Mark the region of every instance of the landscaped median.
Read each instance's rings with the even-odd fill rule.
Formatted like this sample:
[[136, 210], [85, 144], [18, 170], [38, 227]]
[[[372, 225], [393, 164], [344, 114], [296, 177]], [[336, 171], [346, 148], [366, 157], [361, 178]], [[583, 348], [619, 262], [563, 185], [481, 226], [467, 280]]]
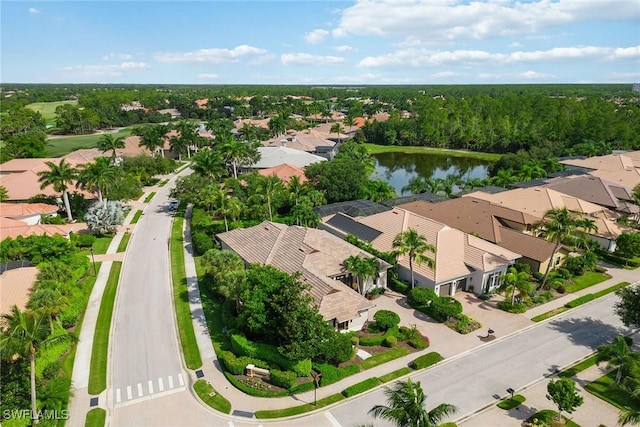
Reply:
[[96, 323], [92, 348], [88, 392], [92, 395], [97, 395], [106, 389], [106, 381], [110, 328], [113, 314], [113, 310], [122, 263], [123, 262], [113, 262], [103, 294]]
[[629, 285], [629, 282], [622, 282], [598, 292], [586, 294], [571, 301], [570, 301], [563, 306], [533, 317], [531, 320], [535, 322], [539, 322], [564, 312], [568, 310], [579, 306], [598, 298], [618, 290]]
[[194, 385], [194, 389], [202, 401], [213, 409], [227, 414], [231, 412], [231, 403], [214, 389], [210, 383], [204, 380], [197, 380]]
[[176, 315], [180, 341], [187, 368], [194, 370], [202, 367], [202, 361], [197, 343], [192, 321], [188, 295], [185, 266], [184, 261], [183, 236], [183, 226], [184, 218], [181, 216], [176, 216], [173, 222], [170, 243], [171, 271]]
[[105, 425], [106, 419], [106, 411], [101, 408], [92, 408], [87, 414], [85, 421], [85, 427], [101, 427]]

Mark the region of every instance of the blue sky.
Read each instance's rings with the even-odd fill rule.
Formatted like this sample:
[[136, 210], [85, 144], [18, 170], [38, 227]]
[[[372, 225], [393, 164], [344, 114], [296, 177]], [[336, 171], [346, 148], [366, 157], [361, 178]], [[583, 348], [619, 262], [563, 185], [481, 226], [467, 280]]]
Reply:
[[640, 5], [637, 0], [473, 0], [239, 1], [46, 1], [1, 1], [0, 82], [45, 83], [302, 84], [484, 84], [507, 83], [628, 83], [640, 81]]

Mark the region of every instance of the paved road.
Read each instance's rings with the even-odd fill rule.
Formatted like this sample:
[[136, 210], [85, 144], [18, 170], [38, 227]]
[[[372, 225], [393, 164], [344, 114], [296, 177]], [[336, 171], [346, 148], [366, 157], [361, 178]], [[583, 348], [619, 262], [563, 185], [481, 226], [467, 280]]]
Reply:
[[175, 326], [169, 268], [168, 247], [172, 218], [167, 210], [169, 186], [158, 189], [156, 196], [146, 208], [137, 225], [130, 242], [122, 269], [116, 304], [114, 329], [112, 333], [111, 366], [109, 392], [110, 406], [120, 407], [138, 400], [184, 390], [186, 377], [183, 371]]

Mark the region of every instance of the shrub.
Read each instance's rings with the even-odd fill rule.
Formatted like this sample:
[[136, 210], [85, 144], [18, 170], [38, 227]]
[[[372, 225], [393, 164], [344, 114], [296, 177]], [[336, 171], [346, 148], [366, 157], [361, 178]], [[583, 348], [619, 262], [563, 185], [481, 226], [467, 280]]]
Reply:
[[428, 304], [435, 299], [438, 298], [434, 290], [428, 288], [420, 287], [416, 287], [409, 292], [408, 298], [408, 302], [413, 306], [423, 306]]
[[415, 325], [410, 328], [403, 326], [399, 327], [398, 339], [406, 341], [410, 346], [416, 349], [426, 349], [429, 345], [428, 339], [421, 334], [417, 329]]
[[345, 362], [351, 359], [355, 352], [352, 342], [352, 336], [348, 334], [344, 334], [337, 332], [333, 332], [326, 341], [319, 343], [318, 347], [320, 351], [320, 355], [318, 357], [324, 361], [333, 362], [337, 364]]
[[390, 336], [394, 336], [398, 334], [399, 329], [397, 327], [393, 327], [389, 329], [383, 334], [375, 336], [366, 336], [360, 337], [360, 346], [373, 346], [382, 345], [386, 337]]
[[461, 314], [463, 310], [462, 305], [459, 301], [454, 298], [449, 296], [439, 297], [435, 298], [429, 306], [428, 310], [433, 318], [440, 321], [444, 321], [451, 317], [456, 317]]
[[314, 369], [318, 372], [322, 374], [320, 385], [323, 386], [331, 384], [339, 381], [348, 376], [353, 375], [361, 371], [360, 365], [350, 365], [343, 368], [338, 368], [332, 365], [324, 363], [318, 363], [314, 365]]
[[431, 352], [421, 356], [420, 356], [411, 362], [410, 366], [414, 369], [419, 370], [417, 369], [422, 369], [433, 365], [443, 360], [442, 356], [436, 352]]
[[100, 203], [102, 202], [97, 202], [90, 206], [87, 212], [84, 216], [87, 225], [90, 230], [100, 234], [116, 233], [118, 225], [122, 225], [124, 222], [126, 210], [122, 202], [111, 200]]
[[297, 381], [297, 376], [295, 372], [288, 371], [272, 370], [270, 373], [270, 382], [275, 385], [287, 389], [289, 389], [295, 386]]
[[400, 347], [398, 347], [389, 350], [383, 353], [380, 353], [366, 359], [362, 362], [362, 367], [365, 369], [369, 369], [379, 365], [406, 355], [410, 353], [408, 349]]
[[358, 346], [360, 341], [358, 336], [353, 336], [350, 338], [352, 346]]
[[400, 322], [400, 318], [398, 314], [392, 311], [388, 310], [378, 310], [374, 315], [374, 320], [376, 321], [377, 325], [380, 329], [385, 331], [399, 324]]
[[284, 370], [295, 372], [299, 376], [310, 376], [312, 366], [310, 358], [299, 361], [293, 361], [286, 358], [279, 353], [276, 347], [267, 344], [251, 342], [244, 336], [237, 334], [232, 334], [230, 338], [232, 346], [235, 352], [242, 355], [256, 358], [277, 364]]
[[595, 299], [597, 297], [593, 294], [587, 294], [570, 301], [564, 305], [568, 308], [573, 308], [586, 303], [590, 301]]
[[97, 238], [93, 235], [89, 234], [75, 234], [72, 239], [79, 247], [86, 248], [91, 247], [94, 243], [96, 239]]
[[390, 278], [388, 285], [389, 288], [395, 291], [403, 294], [406, 295], [409, 293], [409, 285], [404, 283], [399, 280], [394, 278]]
[[497, 307], [502, 310], [511, 313], [522, 313], [526, 312], [527, 308], [526, 304], [521, 303], [512, 305], [510, 301], [500, 301], [497, 303]]
[[351, 386], [346, 388], [342, 393], [344, 396], [348, 398], [358, 394], [362, 393], [375, 387], [379, 385], [380, 383], [379, 379], [375, 377], [369, 378], [359, 383], [357, 383]]
[[192, 234], [192, 241], [195, 253], [199, 255], [203, 254], [209, 250], [214, 248], [214, 243], [212, 239], [205, 233], [201, 231], [199, 231]]
[[476, 330], [482, 327], [480, 323], [467, 316], [463, 314], [459, 314], [458, 318], [449, 318], [453, 320], [451, 320], [446, 322], [446, 325], [453, 328], [457, 332], [462, 334], [466, 334]]
[[386, 336], [383, 342], [383, 346], [391, 348], [391, 347], [395, 347], [397, 344], [397, 338], [394, 336]]

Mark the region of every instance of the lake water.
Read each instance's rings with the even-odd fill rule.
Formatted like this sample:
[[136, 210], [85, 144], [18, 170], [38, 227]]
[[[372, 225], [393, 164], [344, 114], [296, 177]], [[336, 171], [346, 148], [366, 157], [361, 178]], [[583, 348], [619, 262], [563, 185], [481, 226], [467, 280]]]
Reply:
[[459, 157], [450, 157], [442, 155], [424, 154], [412, 154], [397, 152], [381, 153], [372, 155], [375, 161], [375, 171], [370, 178], [384, 180], [393, 186], [399, 196], [403, 195], [401, 189], [408, 184], [410, 179], [417, 176], [425, 178], [444, 178], [448, 175], [460, 175], [463, 179], [476, 178], [485, 179], [488, 175], [488, 168], [490, 162], [473, 158]]

